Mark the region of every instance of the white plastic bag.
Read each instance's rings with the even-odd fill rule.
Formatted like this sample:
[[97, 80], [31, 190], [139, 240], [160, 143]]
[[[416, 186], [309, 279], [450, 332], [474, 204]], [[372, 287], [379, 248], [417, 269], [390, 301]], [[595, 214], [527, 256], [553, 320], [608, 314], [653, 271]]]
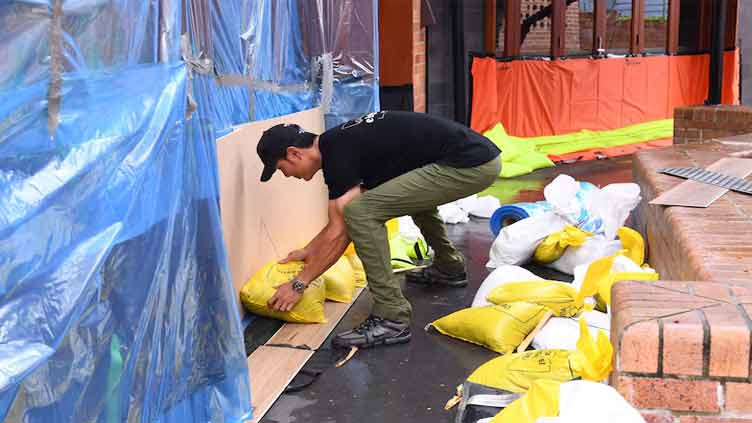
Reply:
[[619, 227], [623, 226], [630, 213], [637, 205], [641, 198], [639, 185], [632, 183], [620, 183], [608, 185], [585, 196], [585, 205], [590, 215], [599, 217], [602, 221], [602, 232], [606, 239], [614, 239]]
[[453, 202], [438, 206], [438, 211], [441, 218], [443, 222], [448, 224], [465, 223], [469, 221], [469, 216], [467, 212], [458, 206], [457, 202]]
[[554, 212], [549, 212], [523, 219], [503, 228], [492, 245], [489, 255], [489, 261], [486, 267], [495, 268], [506, 264], [513, 265], [519, 265], [528, 261], [532, 256], [538, 244], [547, 236], [554, 232], [562, 230], [568, 222]]
[[635, 409], [613, 388], [605, 384], [582, 380], [577, 380], [564, 383], [560, 385], [559, 410], [559, 416], [539, 418], [536, 423], [599, 423], [603, 422], [614, 423], [645, 423], [644, 417]]
[[487, 295], [495, 288], [506, 283], [518, 281], [543, 280], [541, 278], [529, 271], [521, 267], [512, 265], [502, 265], [497, 268], [487, 276], [477, 291], [471, 306], [475, 307], [493, 305], [486, 300]]
[[560, 174], [550, 183], [544, 189], [544, 196], [546, 200], [552, 207], [555, 212], [569, 223], [575, 225], [579, 222], [583, 210], [583, 204], [577, 194], [580, 190], [580, 185], [575, 179], [568, 175]]
[[501, 204], [498, 198], [491, 196], [483, 196], [477, 198], [477, 201], [473, 204], [471, 209], [467, 210], [470, 214], [470, 215], [482, 218], [490, 218], [497, 209], [501, 207]]
[[573, 350], [577, 349], [576, 345], [580, 335], [580, 330], [578, 321], [579, 317], [584, 317], [593, 338], [597, 338], [599, 331], [602, 331], [607, 337], [610, 336], [610, 315], [597, 311], [582, 312], [578, 317], [567, 318], [563, 317], [552, 317], [534, 338], [532, 344], [533, 348], [540, 350], [554, 349]]
[[597, 259], [614, 254], [623, 248], [620, 240], [616, 239], [609, 240], [602, 237], [591, 237], [586, 240], [584, 244], [578, 247], [572, 246], [568, 247], [559, 259], [547, 265], [548, 266], [566, 274], [573, 275], [576, 267], [583, 264], [588, 264]]

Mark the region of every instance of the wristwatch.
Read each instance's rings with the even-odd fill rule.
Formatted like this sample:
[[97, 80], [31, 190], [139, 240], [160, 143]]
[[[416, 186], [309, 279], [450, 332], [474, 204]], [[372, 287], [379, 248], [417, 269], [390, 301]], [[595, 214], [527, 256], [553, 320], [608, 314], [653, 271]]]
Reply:
[[303, 294], [305, 290], [307, 287], [307, 285], [298, 279], [297, 278], [292, 280], [292, 289], [298, 293]]

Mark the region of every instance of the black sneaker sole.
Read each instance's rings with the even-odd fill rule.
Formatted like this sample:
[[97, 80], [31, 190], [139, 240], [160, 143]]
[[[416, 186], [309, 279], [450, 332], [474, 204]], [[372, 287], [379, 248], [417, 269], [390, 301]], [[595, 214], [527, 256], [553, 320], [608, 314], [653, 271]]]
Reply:
[[365, 349], [372, 348], [378, 346], [385, 346], [401, 344], [408, 343], [411, 339], [411, 333], [396, 337], [386, 338], [369, 343], [364, 343], [338, 342], [336, 338], [332, 339], [332, 344], [337, 347], [348, 348], [355, 346], [361, 349]]
[[468, 280], [466, 279], [451, 281], [438, 280], [434, 279], [429, 281], [421, 279], [417, 279], [406, 277], [405, 280], [408, 283], [416, 285], [427, 286], [443, 286], [448, 287], [459, 288], [464, 287], [468, 285]]

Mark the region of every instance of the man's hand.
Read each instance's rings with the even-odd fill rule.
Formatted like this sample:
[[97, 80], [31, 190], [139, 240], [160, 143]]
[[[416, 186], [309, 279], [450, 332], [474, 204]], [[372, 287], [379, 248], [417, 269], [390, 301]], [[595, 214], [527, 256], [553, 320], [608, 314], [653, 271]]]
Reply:
[[288, 256], [280, 260], [278, 263], [283, 264], [294, 261], [305, 261], [309, 253], [304, 249], [298, 249], [300, 250], [295, 250], [289, 253]]
[[276, 292], [267, 303], [270, 308], [277, 311], [286, 312], [291, 310], [301, 299], [303, 294], [295, 291], [292, 286], [292, 281], [291, 281], [278, 287]]

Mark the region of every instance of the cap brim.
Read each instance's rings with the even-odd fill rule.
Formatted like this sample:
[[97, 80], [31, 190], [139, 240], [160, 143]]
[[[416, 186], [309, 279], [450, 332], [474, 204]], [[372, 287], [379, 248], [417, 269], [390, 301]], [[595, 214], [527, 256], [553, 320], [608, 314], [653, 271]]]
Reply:
[[265, 182], [271, 179], [272, 176], [276, 170], [276, 166], [265, 166], [262, 173], [260, 180], [261, 182]]

